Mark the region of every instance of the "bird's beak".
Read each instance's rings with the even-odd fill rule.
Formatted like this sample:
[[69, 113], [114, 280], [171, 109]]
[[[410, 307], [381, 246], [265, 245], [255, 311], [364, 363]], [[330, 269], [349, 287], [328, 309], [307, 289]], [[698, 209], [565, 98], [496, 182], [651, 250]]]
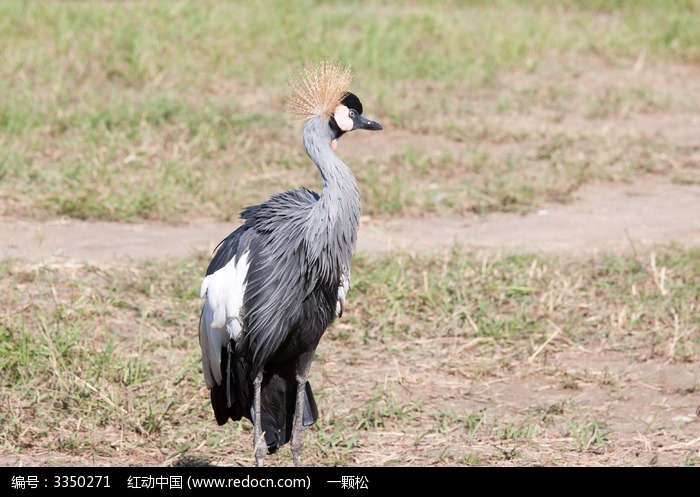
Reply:
[[380, 124], [374, 121], [370, 120], [366, 118], [361, 115], [356, 115], [353, 121], [354, 125], [353, 130], [361, 129], [374, 131], [375, 130], [381, 130], [384, 128]]

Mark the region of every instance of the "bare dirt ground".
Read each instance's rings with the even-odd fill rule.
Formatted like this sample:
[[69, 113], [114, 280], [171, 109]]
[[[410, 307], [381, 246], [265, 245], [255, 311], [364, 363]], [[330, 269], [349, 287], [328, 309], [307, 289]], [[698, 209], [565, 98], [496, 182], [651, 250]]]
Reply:
[[[456, 244], [475, 249], [488, 249], [506, 252], [534, 252], [588, 255], [600, 252], [625, 252], [674, 243], [687, 246], [700, 246], [700, 185], [676, 185], [661, 177], [648, 177], [631, 184], [588, 185], [577, 192], [575, 202], [568, 204], [553, 203], [543, 205], [535, 212], [525, 215], [499, 213], [483, 216], [414, 219], [392, 218], [387, 220], [363, 218], [358, 245], [359, 253], [383, 253], [400, 250], [425, 252]], [[131, 224], [81, 221], [69, 219], [43, 221], [3, 217], [0, 221], [0, 258], [12, 257], [35, 263], [60, 264], [118, 264], [148, 258], [179, 258], [201, 251], [210, 251], [237, 225], [206, 220], [194, 220], [181, 225], [157, 223], [139, 223]]]
[[[454, 429], [455, 445], [434, 445], [430, 436], [422, 437], [422, 427], [406, 427], [399, 436], [379, 429], [369, 435], [362, 434], [352, 461], [358, 465], [383, 465], [397, 460], [409, 465], [468, 464], [475, 454], [480, 465], [681, 465], [700, 460], [700, 421], [695, 417], [700, 379], [696, 364], [672, 362], [664, 353], [633, 357], [610, 346], [593, 349], [565, 341], [552, 327], [551, 345], [531, 361], [508, 361], [507, 367], [500, 367], [509, 352], [489, 349], [492, 356], [479, 356], [479, 343], [463, 344], [457, 340], [438, 343], [400, 343], [392, 346], [393, 363], [378, 360], [378, 352], [346, 360], [324, 359], [315, 365], [317, 391], [326, 393], [326, 412], [341, 417], [353, 411], [356, 394], [371, 385], [389, 387], [402, 402], [461, 412], [495, 409], [501, 419], [512, 419], [515, 426], [526, 418], [573, 413], [581, 421], [578, 442], [553, 426], [526, 444], [479, 442]], [[603, 252], [644, 252], [668, 245], [700, 246], [700, 184], [674, 184], [667, 176], [648, 175], [629, 182], [589, 184], [576, 191], [572, 203], [549, 203], [528, 214], [495, 214], [455, 218], [391, 219], [363, 219], [358, 247], [359, 253], [387, 253], [395, 250], [432, 251], [457, 243], [473, 249], [503, 252], [540, 252], [580, 258]], [[61, 219], [47, 220], [19, 219], [6, 216], [0, 218], [0, 259], [8, 257], [25, 260], [30, 264], [67, 265], [121, 265], [144, 258], [180, 258], [202, 250], [211, 251], [236, 225], [205, 220], [187, 220], [178, 226], [155, 223], [122, 224]], [[633, 109], [624, 115], [624, 122], [599, 120], [594, 123], [601, 135], [661, 133], [696, 153], [700, 116], [638, 112]], [[82, 464], [129, 465], [132, 459], [108, 457], [89, 460], [54, 454], [3, 456], [0, 465]], [[673, 66], [655, 84], [679, 94], [698, 87], [700, 72], [697, 67]], [[589, 71], [572, 83], [604, 91], [608, 82], [624, 85], [642, 76], [632, 71]], [[591, 121], [574, 115], [549, 124], [563, 130], [590, 128]], [[444, 366], [427, 372], [420, 361], [427, 348], [444, 356]], [[423, 139], [422, 147], [437, 146], [458, 154], [462, 145], [444, 138]], [[397, 131], [395, 144], [399, 151], [409, 142], [421, 147], [421, 138]], [[481, 378], [460, 374], [463, 364], [495, 370]], [[323, 340], [319, 352], [331, 358], [336, 342]], [[526, 76], [519, 84], [538, 86], [537, 76]], [[406, 434], [412, 437], [410, 459], [406, 455]], [[364, 374], [347, 379], [350, 366]], [[420, 380], [424, 375], [432, 378], [430, 389]], [[224, 455], [213, 463], [230, 464]], [[525, 127], [541, 116], [530, 116]], [[596, 444], [596, 438], [605, 438], [607, 444]], [[503, 127], [518, 126], [504, 121]], [[391, 138], [391, 129], [382, 138]]]

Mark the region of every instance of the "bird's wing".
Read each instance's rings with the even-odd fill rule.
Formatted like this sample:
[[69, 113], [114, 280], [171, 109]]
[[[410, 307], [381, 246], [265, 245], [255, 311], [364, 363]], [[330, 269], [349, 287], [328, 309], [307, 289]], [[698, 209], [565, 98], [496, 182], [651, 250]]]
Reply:
[[[299, 326], [303, 320], [304, 304], [308, 298], [309, 291], [316, 286], [318, 265], [309, 252], [305, 237], [308, 227], [308, 217], [319, 196], [309, 190], [299, 189], [276, 195], [262, 205], [244, 210], [247, 221], [251, 226], [251, 234], [245, 240], [251, 252], [247, 289], [244, 302], [245, 312], [245, 345], [251, 351], [254, 370], [263, 367], [267, 360], [275, 354], [285, 341], [292, 330]], [[327, 305], [325, 309], [318, 309], [311, 319], [319, 324], [330, 319], [335, 310]]]
[[199, 334], [205, 380], [209, 388], [222, 384], [221, 355], [231, 339], [236, 340], [241, 336], [242, 329], [241, 312], [245, 293], [249, 264], [249, 251], [238, 254], [238, 243], [244, 227], [238, 229], [221, 243], [208, 269], [200, 290], [200, 295], [204, 300], [200, 321]]

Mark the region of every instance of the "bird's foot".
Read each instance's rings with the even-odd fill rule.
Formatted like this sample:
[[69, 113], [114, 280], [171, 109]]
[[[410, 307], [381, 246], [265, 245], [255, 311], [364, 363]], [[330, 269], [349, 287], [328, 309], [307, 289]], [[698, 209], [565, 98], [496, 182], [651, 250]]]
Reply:
[[295, 437], [296, 433], [293, 434], [291, 442], [291, 450], [293, 457], [294, 463], [296, 467], [302, 466], [301, 460], [301, 456], [303, 449], [303, 432], [300, 433], [301, 436], [296, 436]]
[[264, 432], [260, 429], [260, 425], [254, 426], [254, 448], [256, 463], [257, 467], [264, 467], [264, 459], [268, 452], [268, 448], [264, 436]]
[[258, 467], [264, 467], [264, 461], [268, 451], [264, 438], [258, 443], [255, 453], [256, 465]]

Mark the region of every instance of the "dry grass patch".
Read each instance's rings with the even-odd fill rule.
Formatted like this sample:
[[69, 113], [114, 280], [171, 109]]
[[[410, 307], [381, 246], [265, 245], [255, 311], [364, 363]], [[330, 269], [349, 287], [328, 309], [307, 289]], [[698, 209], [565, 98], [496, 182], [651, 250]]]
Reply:
[[[321, 411], [319, 423], [306, 434], [305, 462], [314, 465], [692, 465], [698, 462], [697, 365], [700, 349], [700, 291], [696, 279], [700, 265], [699, 251], [671, 248], [660, 253], [626, 257], [603, 256], [583, 261], [527, 256], [484, 256], [452, 250], [432, 259], [399, 254], [391, 259], [356, 259], [349, 312], [323, 337], [311, 376]], [[0, 445], [4, 464], [96, 464], [100, 465], [253, 464], [249, 422], [215, 426], [202, 378], [196, 332], [199, 303], [197, 292], [207, 259], [203, 256], [172, 264], [148, 263], [132, 268], [62, 267], [28, 267], [4, 261], [0, 310]], [[269, 463], [291, 465], [291, 455], [286, 448]]]

